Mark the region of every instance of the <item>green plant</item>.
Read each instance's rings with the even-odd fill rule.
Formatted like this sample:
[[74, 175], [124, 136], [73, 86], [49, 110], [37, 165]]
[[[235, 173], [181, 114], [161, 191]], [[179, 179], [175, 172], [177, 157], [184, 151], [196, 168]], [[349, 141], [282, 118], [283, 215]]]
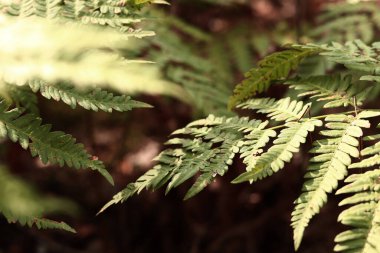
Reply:
[[[139, 82], [140, 75], [134, 74], [137, 64], [143, 72], [153, 71], [152, 79], [159, 79], [158, 93], [171, 95], [193, 104], [203, 114], [214, 113], [205, 118], [197, 120], [174, 132], [166, 145], [166, 149], [159, 154], [154, 167], [113, 197], [100, 211], [124, 201], [145, 189], [155, 190], [166, 185], [166, 193], [192, 178], [197, 177], [184, 198], [191, 198], [203, 190], [218, 176], [223, 176], [238, 159], [245, 165], [246, 171], [234, 179], [232, 183], [253, 182], [266, 178], [283, 169], [307, 141], [311, 145], [309, 162], [301, 194], [296, 200], [291, 222], [294, 232], [295, 249], [299, 248], [305, 230], [312, 219], [326, 203], [329, 193], [352, 194], [339, 204], [351, 205], [340, 214], [339, 221], [352, 228], [336, 236], [336, 251], [349, 252], [380, 252], [379, 235], [379, 205], [380, 152], [376, 121], [380, 114], [380, 109], [370, 104], [371, 100], [378, 97], [379, 91], [375, 86], [379, 81], [380, 43], [373, 43], [370, 47], [357, 37], [369, 43], [374, 37], [371, 31], [377, 27], [378, 15], [373, 4], [366, 4], [364, 9], [346, 5], [337, 11], [333, 9], [321, 18], [326, 23], [343, 13], [360, 12], [360, 15], [337, 20], [318, 28], [308, 36], [322, 43], [338, 30], [344, 34], [336, 39], [341, 42], [350, 39], [347, 43], [307, 44], [289, 44], [282, 51], [269, 54], [246, 73], [244, 80], [238, 84], [229, 99], [234, 73], [244, 71], [253, 59], [244, 56], [257, 44], [247, 42], [246, 29], [230, 31], [226, 36], [227, 46], [233, 50], [235, 69], [230, 66], [230, 58], [221, 55], [226, 45], [208, 34], [172, 17], [159, 24], [154, 24], [152, 29], [168, 35], [165, 39], [154, 39], [148, 42], [139, 39], [153, 35], [153, 32], [138, 29], [136, 24], [145, 18], [138, 10], [148, 2], [167, 3], [163, 1], [45, 1], [39, 0], [14, 3], [1, 3], [0, 31], [0, 54], [3, 60], [0, 66], [2, 100], [0, 104], [0, 134], [16, 142], [46, 163], [85, 169], [90, 168], [99, 172], [111, 183], [114, 181], [102, 162], [94, 158], [71, 136], [59, 131], [51, 131], [51, 126], [43, 124], [39, 116], [35, 93], [40, 93], [43, 97], [63, 102], [74, 108], [78, 105], [88, 110], [123, 111], [150, 106], [123, 95], [114, 94], [107, 89], [133, 92], [151, 90], [131, 85], [124, 86], [127, 79]], [[74, 232], [67, 224], [44, 219], [44, 214], [55, 211], [52, 202], [59, 206], [62, 200], [42, 199], [25, 184], [12, 177], [2, 166], [0, 172], [0, 194], [22, 203], [34, 202], [31, 210], [13, 206], [7, 198], [0, 198], [0, 210], [11, 223], [16, 221], [41, 228], [58, 228]], [[285, 85], [302, 99], [286, 97], [281, 99], [261, 97], [275, 85]], [[264, 119], [234, 116], [232, 109], [253, 111], [265, 115]], [[329, 72], [324, 68], [311, 70], [304, 64], [316, 59], [329, 62]], [[163, 76], [147, 62], [135, 57], [145, 53], [158, 63]], [[193, 40], [190, 46], [183, 43], [172, 28], [178, 29]], [[344, 30], [359, 26], [363, 32], [351, 34]], [[205, 53], [197, 50], [198, 42], [206, 47]], [[68, 47], [64, 40], [77, 42]], [[347, 184], [341, 188], [338, 183], [344, 180]], [[316, 115], [312, 112], [314, 108], [321, 108]], [[9, 191], [13, 187], [17, 188], [20, 193]]]
[[[282, 169], [300, 149], [301, 145], [307, 141], [307, 136], [314, 132], [311, 154], [301, 196], [295, 202], [295, 208], [292, 215], [295, 248], [298, 249], [305, 229], [313, 216], [315, 216], [327, 201], [327, 194], [336, 191], [338, 182], [345, 179], [348, 184], [338, 190], [336, 194], [351, 193], [340, 205], [352, 205], [343, 211], [339, 219], [344, 224], [353, 228], [336, 236], [336, 251], [379, 252], [380, 246], [375, 238], [379, 236], [377, 207], [379, 202], [378, 193], [378, 171], [376, 167], [380, 162], [378, 144], [373, 142], [379, 138], [379, 134], [371, 135], [369, 130], [376, 131], [371, 122], [380, 115], [379, 109], [375, 108], [364, 109], [367, 102], [367, 95], [375, 85], [372, 81], [378, 81], [377, 69], [379, 43], [368, 46], [358, 40], [343, 45], [338, 43], [320, 45], [314, 44], [294, 45], [285, 50], [271, 54], [258, 63], [258, 67], [249, 71], [245, 80], [235, 88], [234, 94], [230, 100], [230, 107], [254, 110], [267, 115], [265, 121], [257, 120], [244, 117], [218, 117], [211, 115], [206, 118], [191, 123], [185, 128], [175, 131], [167, 143], [167, 148], [157, 158], [157, 165], [116, 195], [101, 211], [113, 204], [122, 202], [145, 188], [155, 190], [167, 184], [166, 193], [194, 176], [198, 177], [184, 198], [188, 199], [201, 191], [218, 176], [223, 176], [233, 163], [236, 157], [240, 158], [246, 167], [246, 172], [237, 177], [232, 183], [253, 182], [263, 179]], [[339, 75], [332, 75], [297, 77], [290, 76], [292, 69], [296, 71], [303, 58], [319, 55], [332, 62], [345, 65], [347, 69]], [[314, 103], [294, 100], [287, 98], [279, 100], [271, 98], [255, 98], [255, 95], [264, 93], [274, 84], [288, 84], [290, 88], [301, 92], [298, 96], [319, 98]], [[312, 116], [308, 114], [312, 106], [320, 104], [325, 108], [338, 108], [331, 113]], [[354, 174], [347, 177], [349, 169], [359, 169]], [[360, 144], [362, 140], [369, 144], [364, 147]], [[274, 121], [283, 122], [279, 125]], [[367, 168], [372, 168], [366, 173]]]

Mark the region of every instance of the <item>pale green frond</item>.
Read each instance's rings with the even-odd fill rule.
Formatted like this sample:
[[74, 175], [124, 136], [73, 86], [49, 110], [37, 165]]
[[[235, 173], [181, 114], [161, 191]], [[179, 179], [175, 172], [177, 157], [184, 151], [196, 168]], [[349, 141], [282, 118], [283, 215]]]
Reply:
[[3, 136], [6, 135], [14, 142], [18, 142], [25, 149], [29, 148], [33, 157], [38, 155], [42, 162], [45, 163], [57, 164], [60, 166], [66, 165], [77, 169], [84, 168], [82, 169], [89, 168], [97, 171], [101, 174], [113, 185], [113, 180], [111, 176], [105, 168], [104, 164], [100, 161], [92, 158], [87, 152], [82, 144], [76, 143], [76, 139], [69, 135], [59, 131], [51, 131], [51, 125], [42, 125], [42, 122], [40, 118], [32, 114], [22, 114], [22, 109], [16, 109], [8, 110], [4, 102], [0, 103], [0, 131]]
[[278, 100], [271, 98], [257, 98], [251, 99], [237, 106], [237, 108], [256, 110], [259, 113], [268, 114], [267, 116], [272, 119], [278, 121], [287, 121], [285, 122], [291, 121], [300, 120], [311, 106], [311, 103], [305, 104], [301, 101], [291, 100], [289, 97]]
[[254, 165], [251, 165], [252, 169], [242, 174], [232, 181], [235, 183], [240, 183], [246, 181], [257, 181], [271, 175], [284, 167], [285, 163], [289, 162], [293, 156], [293, 153], [299, 152], [301, 144], [306, 142], [306, 138], [309, 133], [314, 131], [316, 127], [323, 125], [320, 120], [312, 119], [306, 119], [299, 122], [290, 122], [286, 123], [286, 127], [280, 133], [277, 138], [273, 143], [274, 145], [269, 148], [268, 151], [259, 156], [255, 161]]
[[305, 181], [302, 189], [303, 193], [299, 196], [295, 202], [296, 205], [292, 214], [292, 226], [294, 230], [294, 241], [295, 249], [298, 249], [302, 240], [303, 234], [311, 219], [317, 214], [327, 201], [327, 195], [337, 188], [338, 182], [346, 177], [347, 173], [347, 168], [351, 163], [353, 158], [359, 157], [359, 142], [356, 138], [362, 136], [362, 132], [358, 125], [366, 127], [369, 127], [369, 123], [364, 125], [361, 118], [342, 115], [333, 116], [326, 117], [326, 130], [319, 132], [325, 139], [318, 140], [313, 143], [313, 147], [309, 152], [315, 154], [310, 160], [311, 163], [305, 177]]
[[335, 239], [336, 245], [334, 250], [338, 252], [348, 252], [375, 253], [380, 252], [380, 243], [379, 239], [380, 235], [380, 183], [379, 179], [380, 175], [380, 170], [376, 169], [362, 174], [356, 174], [347, 179], [348, 184], [341, 188], [336, 194], [351, 194], [351, 196], [343, 200], [339, 205], [353, 205], [342, 212], [337, 219], [343, 224], [352, 227], [351, 229], [337, 235]]

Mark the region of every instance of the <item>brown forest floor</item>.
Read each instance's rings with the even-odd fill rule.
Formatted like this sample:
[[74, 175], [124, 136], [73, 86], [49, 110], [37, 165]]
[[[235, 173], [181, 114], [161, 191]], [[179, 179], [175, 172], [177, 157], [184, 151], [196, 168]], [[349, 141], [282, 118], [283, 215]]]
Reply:
[[[88, 147], [90, 152], [105, 161], [115, 180], [115, 187], [110, 186], [106, 181], [94, 172], [43, 166], [17, 145], [8, 142], [7, 159], [11, 165], [12, 171], [34, 183], [42, 192], [53, 194], [71, 199], [78, 203], [82, 209], [77, 217], [54, 217], [66, 221], [77, 229], [77, 234], [52, 231], [42, 231], [7, 224], [4, 218], [0, 218], [0, 253], [43, 253], [47, 252], [68, 253], [119, 253], [123, 252], [144, 253], [152, 252], [179, 253], [183, 252], [196, 253], [280, 252], [282, 253], [293, 252], [292, 233], [290, 226], [290, 217], [294, 200], [300, 192], [306, 153], [294, 157], [292, 164], [270, 178], [252, 185], [247, 184], [233, 185], [229, 183], [243, 169], [237, 164], [228, 172], [226, 176], [217, 180], [206, 191], [183, 203], [182, 198], [189, 185], [184, 185], [165, 196], [162, 190], [153, 193], [144, 192], [123, 204], [112, 207], [100, 216], [94, 216], [100, 207], [111, 198], [113, 194], [135, 179], [152, 165], [150, 161], [159, 151], [167, 137], [172, 131], [185, 125], [192, 120], [191, 108], [172, 99], [157, 97], [145, 96], [140, 99], [154, 105], [155, 109], [109, 114], [88, 112], [80, 109], [73, 111], [61, 104], [40, 99], [42, 111], [45, 121], [62, 130], [71, 133]], [[300, 253], [332, 252], [334, 235], [342, 229], [336, 223], [338, 211], [336, 208], [338, 200], [331, 196], [329, 203], [312, 223], [305, 236]], [[295, 8], [293, 0], [279, 1], [252, 1], [252, 5], [241, 11], [269, 29], [272, 24], [282, 19], [288, 19], [290, 23], [296, 24], [294, 17], [289, 17], [284, 8]], [[177, 14], [183, 16], [189, 21], [200, 26], [212, 17], [220, 15], [224, 11], [215, 9], [200, 13], [195, 16], [180, 4], [174, 3], [172, 7]], [[322, 1], [308, 1], [303, 7], [301, 18], [312, 18]], [[241, 17], [241, 12], [231, 12], [231, 19]]]

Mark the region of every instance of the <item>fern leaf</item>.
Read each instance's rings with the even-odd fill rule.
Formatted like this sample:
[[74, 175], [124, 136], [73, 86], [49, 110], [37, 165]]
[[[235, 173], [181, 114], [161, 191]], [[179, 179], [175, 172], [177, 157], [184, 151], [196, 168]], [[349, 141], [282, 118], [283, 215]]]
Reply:
[[266, 91], [269, 87], [272, 81], [287, 78], [291, 70], [294, 70], [304, 58], [318, 54], [321, 50], [317, 47], [294, 47], [283, 51], [274, 53], [266, 57], [259, 62], [257, 67], [252, 69], [245, 74], [246, 78], [239, 84], [235, 88], [234, 93], [230, 99], [229, 104], [230, 109], [242, 102], [259, 93]]
[[42, 81], [33, 81], [28, 84], [34, 92], [40, 91], [41, 95], [48, 99], [53, 99], [57, 101], [61, 100], [65, 103], [69, 105], [73, 108], [75, 108], [77, 104], [86, 109], [95, 111], [102, 110], [106, 112], [111, 112], [114, 110], [122, 112], [131, 110], [133, 108], [147, 108], [151, 106], [144, 103], [132, 100], [130, 97], [124, 95], [116, 96], [111, 93], [104, 91], [99, 88], [88, 91], [83, 91], [75, 89], [75, 87], [68, 85], [64, 84], [50, 85]]
[[8, 135], [11, 140], [15, 142], [19, 142], [21, 146], [25, 149], [29, 148], [33, 157], [38, 155], [42, 162], [45, 163], [57, 164], [61, 166], [65, 164], [70, 167], [81, 168], [90, 168], [97, 171], [101, 174], [113, 185], [113, 180], [101, 161], [92, 159], [92, 156], [87, 153], [82, 144], [78, 144], [72, 136], [58, 131], [50, 132], [51, 126], [49, 125], [41, 125], [41, 119], [32, 114], [26, 114], [22, 115], [21, 109], [15, 109], [8, 111], [4, 102], [0, 104], [0, 132], [4, 135]]
[[117, 203], [122, 202], [145, 188], [155, 190], [167, 184], [166, 193], [197, 174], [200, 174], [195, 182], [185, 195], [185, 200], [197, 194], [213, 181], [217, 175], [223, 176], [233, 162], [233, 158], [239, 153], [247, 164], [252, 159], [251, 155], [262, 152], [261, 148], [264, 147], [275, 134], [273, 130], [265, 129], [268, 123], [257, 120], [250, 120], [247, 118], [229, 117], [217, 117], [210, 115], [209, 117], [190, 123], [187, 127], [178, 130], [173, 133], [173, 137], [165, 145], [176, 147], [164, 150], [157, 158], [157, 165], [143, 175], [135, 182], [128, 185], [126, 189], [115, 195], [114, 198], [100, 211], [103, 211], [111, 205]]
[[380, 235], [380, 184], [379, 180], [380, 174], [380, 170], [378, 169], [362, 174], [355, 174], [347, 178], [346, 181], [348, 184], [340, 189], [336, 194], [353, 194], [352, 196], [348, 197], [341, 202], [340, 205], [353, 205], [345, 210], [339, 215], [338, 220], [345, 225], [352, 227], [352, 229], [343, 232], [336, 236], [335, 241], [337, 243], [334, 250], [338, 252], [354, 252], [371, 253], [380, 252], [380, 243], [379, 239]]
[[373, 87], [368, 87], [363, 90], [362, 87], [352, 83], [352, 77], [348, 75], [343, 77], [339, 75], [334, 76], [312, 76], [305, 78], [299, 78], [291, 80], [286, 81], [286, 83], [296, 90], [304, 91], [297, 96], [310, 96], [311, 98], [315, 98], [319, 101], [330, 101], [324, 104], [324, 108], [331, 108], [350, 105], [354, 106], [355, 102], [355, 98], [358, 106], [362, 105], [367, 96], [371, 91]]
[[237, 106], [238, 108], [247, 109], [258, 110], [259, 113], [269, 114], [267, 115], [272, 119], [278, 121], [292, 121], [301, 119], [310, 107], [311, 103], [304, 105], [302, 101], [298, 101], [292, 100], [288, 97], [283, 99], [278, 100], [278, 101], [272, 98], [257, 98], [251, 99]]
[[310, 161], [311, 163], [305, 176], [306, 181], [303, 186], [303, 193], [299, 196], [295, 202], [296, 205], [292, 214], [292, 226], [294, 230], [294, 243], [296, 251], [299, 247], [305, 230], [313, 216], [317, 214], [327, 201], [327, 194], [336, 189], [338, 185], [338, 181], [344, 179], [347, 174], [347, 168], [351, 163], [351, 157], [356, 158], [360, 156], [358, 150], [359, 142], [357, 138], [363, 135], [361, 127], [369, 127], [369, 122], [362, 119], [344, 115], [333, 115], [326, 117], [326, 125], [327, 130], [321, 131], [320, 134], [326, 138], [313, 142], [314, 148], [309, 151], [315, 155]]
[[284, 167], [286, 162], [290, 162], [291, 158], [293, 157], [293, 153], [298, 152], [301, 144], [305, 143], [307, 135], [317, 127], [322, 125], [321, 120], [307, 119], [300, 122], [290, 122], [286, 123], [286, 128], [283, 129], [276, 140], [274, 141], [274, 145], [268, 149], [268, 151], [257, 158], [254, 164], [253, 169], [242, 174], [232, 181], [235, 183], [240, 183], [246, 181], [256, 181], [271, 175]]

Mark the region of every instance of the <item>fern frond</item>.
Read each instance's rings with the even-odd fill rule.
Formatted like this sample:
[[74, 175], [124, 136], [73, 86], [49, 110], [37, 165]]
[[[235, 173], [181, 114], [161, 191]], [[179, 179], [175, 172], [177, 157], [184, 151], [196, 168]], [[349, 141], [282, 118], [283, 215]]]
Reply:
[[368, 87], [364, 89], [357, 84], [353, 84], [351, 75], [343, 76], [338, 75], [332, 76], [322, 76], [312, 76], [304, 78], [298, 78], [286, 81], [285, 84], [289, 85], [296, 90], [304, 91], [297, 96], [310, 96], [311, 98], [315, 98], [319, 101], [329, 101], [322, 107], [327, 108], [331, 108], [350, 105], [355, 106], [355, 98], [356, 100], [356, 105], [361, 106], [363, 102], [371, 91], [373, 87]]
[[134, 182], [128, 185], [126, 189], [115, 195], [114, 198], [100, 211], [103, 211], [112, 204], [122, 202], [145, 188], [154, 190], [159, 188], [168, 183], [166, 191], [167, 192], [176, 187], [195, 175], [199, 174], [198, 178], [185, 195], [185, 200], [197, 194], [213, 181], [217, 175], [223, 176], [233, 162], [233, 158], [239, 153], [247, 165], [254, 158], [253, 155], [262, 153], [261, 149], [269, 142], [270, 138], [276, 135], [274, 131], [269, 129], [265, 129], [268, 123], [257, 120], [250, 120], [247, 118], [242, 118], [234, 117], [230, 118], [224, 117], [217, 117], [210, 115], [209, 117], [190, 123], [187, 127], [178, 130], [173, 133], [173, 137], [165, 144], [173, 147], [165, 150], [156, 158], [158, 164], [152, 169], [147, 172]]
[[102, 110], [106, 112], [112, 112], [112, 110], [120, 111], [121, 112], [128, 111], [134, 108], [147, 108], [151, 107], [150, 105], [137, 101], [132, 100], [129, 96], [122, 95], [116, 96], [109, 92], [102, 90], [99, 88], [88, 91], [77, 90], [75, 87], [61, 83], [56, 85], [48, 85], [46, 82], [34, 80], [34, 81], [29, 82], [29, 85], [34, 92], [40, 92], [42, 96], [48, 99], [53, 99], [57, 101], [61, 100], [65, 103], [69, 105], [74, 108], [78, 105], [88, 110], [93, 110], [95, 111]]
[[279, 52], [277, 52], [267, 56], [258, 63], [258, 67], [254, 68], [247, 72], [243, 81], [235, 87], [234, 93], [229, 101], [229, 109], [257, 94], [266, 91], [269, 87], [272, 81], [287, 78], [291, 70], [294, 70], [304, 58], [318, 54], [321, 50], [317, 47], [292, 47], [292, 48]]
[[30, 227], [34, 225], [40, 229], [59, 229], [75, 233], [75, 230], [64, 222], [58, 222], [43, 218], [42, 216], [50, 213], [60, 211], [60, 212], [65, 211], [66, 208], [73, 205], [71, 202], [61, 199], [43, 197], [38, 194], [33, 187], [10, 174], [5, 167], [1, 166], [0, 169], [0, 213], [10, 222], [17, 222], [23, 225], [27, 225]]
[[251, 99], [237, 106], [237, 108], [256, 110], [260, 113], [268, 114], [267, 116], [272, 119], [278, 121], [284, 121], [288, 122], [289, 121], [300, 120], [311, 106], [311, 103], [305, 104], [301, 101], [292, 100], [288, 97], [283, 99], [278, 100], [271, 98], [257, 98]]
[[352, 227], [351, 229], [341, 233], [335, 237], [335, 242], [337, 243], [334, 250], [338, 252], [352, 252], [373, 253], [380, 252], [380, 180], [380, 170], [378, 169], [362, 174], [354, 174], [346, 179], [347, 185], [338, 190], [336, 194], [352, 194], [352, 196], [345, 198], [339, 205], [353, 205], [346, 209], [339, 215], [338, 220], [345, 225]]
[[70, 135], [57, 131], [51, 132], [51, 125], [42, 125], [40, 118], [32, 114], [24, 114], [23, 116], [21, 109], [15, 109], [8, 111], [4, 101], [0, 105], [0, 131], [3, 136], [7, 135], [14, 142], [19, 142], [21, 146], [25, 149], [29, 148], [32, 156], [39, 156], [43, 163], [57, 164], [61, 166], [66, 165], [77, 168], [90, 168], [97, 171], [101, 174], [113, 185], [113, 180], [101, 161], [92, 159], [92, 156], [87, 153], [82, 144], [78, 144], [74, 138]]
[[321, 126], [322, 124], [321, 120], [311, 119], [306, 119], [299, 122], [289, 122], [285, 124], [286, 128], [281, 131], [277, 139], [273, 143], [274, 145], [269, 148], [267, 152], [256, 158], [253, 164], [250, 165], [252, 169], [242, 174], [232, 181], [235, 183], [239, 183], [247, 181], [256, 181], [271, 175], [284, 167], [286, 162], [290, 162], [294, 153], [298, 152], [301, 144], [306, 142], [306, 138], [309, 133], [315, 130], [315, 127]]
[[351, 163], [351, 157], [355, 158], [359, 157], [359, 149], [358, 151], [359, 142], [357, 138], [363, 135], [361, 127], [369, 127], [369, 122], [358, 117], [339, 115], [326, 116], [326, 125], [327, 130], [321, 131], [320, 134], [326, 138], [318, 140], [313, 143], [314, 148], [309, 151], [316, 155], [310, 159], [311, 163], [305, 176], [305, 182], [303, 186], [303, 193], [299, 196], [295, 202], [296, 205], [292, 214], [292, 226], [294, 230], [294, 243], [296, 251], [299, 247], [305, 230], [313, 216], [317, 214], [327, 201], [327, 194], [336, 189], [338, 185], [338, 181], [344, 179], [347, 174], [347, 168]]

